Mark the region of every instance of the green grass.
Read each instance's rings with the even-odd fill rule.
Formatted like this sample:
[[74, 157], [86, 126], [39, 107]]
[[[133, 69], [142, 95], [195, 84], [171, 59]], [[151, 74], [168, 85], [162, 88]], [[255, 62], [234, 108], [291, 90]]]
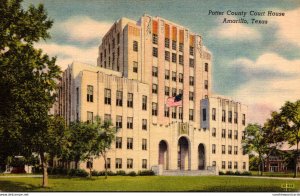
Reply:
[[[293, 177], [294, 175], [294, 173], [292, 172], [263, 172], [263, 176], [274, 177]], [[261, 176], [258, 173], [258, 171], [251, 171], [252, 175], [255, 176]], [[299, 172], [298, 171], [297, 178], [300, 178]]]
[[290, 180], [264, 179], [220, 176], [176, 176], [172, 177], [162, 176], [139, 176], [135, 177], [125, 176], [109, 176], [107, 180], [102, 177], [93, 177], [92, 179], [84, 178], [74, 178], [54, 177], [50, 177], [49, 182], [49, 188], [41, 188], [41, 178], [22, 177], [18, 178], [0, 178], [0, 190], [3, 191], [76, 191], [200, 191], [211, 192], [215, 191], [220, 192], [246, 192], [250, 191], [259, 192], [281, 192], [285, 190], [280, 187], [287, 182], [293, 184], [295, 188], [289, 191], [300, 191], [300, 180]]

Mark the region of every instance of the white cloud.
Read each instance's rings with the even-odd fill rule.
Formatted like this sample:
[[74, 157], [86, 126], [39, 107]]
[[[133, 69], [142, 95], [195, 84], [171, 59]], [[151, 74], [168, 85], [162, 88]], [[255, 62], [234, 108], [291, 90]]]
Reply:
[[290, 11], [286, 11], [278, 10], [278, 12], [285, 12], [285, 16], [280, 16], [268, 17], [268, 20], [270, 20], [270, 22], [278, 27], [278, 29], [276, 33], [277, 38], [283, 43], [287, 42], [296, 45], [300, 47], [300, 8], [295, 9]]
[[62, 45], [54, 43], [39, 43], [35, 45], [35, 47], [40, 48], [46, 53], [50, 56], [57, 56], [57, 59], [56, 64], [60, 66], [63, 70], [68, 67], [66, 66], [74, 61], [78, 61], [89, 64], [96, 65], [98, 48], [97, 47], [85, 48], [79, 48], [74, 46], [68, 45]]
[[272, 53], [273, 54], [264, 54], [257, 58], [255, 62], [245, 58], [243, 59], [238, 59], [232, 62], [233, 66], [237, 66], [239, 65], [251, 72], [255, 73], [259, 70], [271, 71], [272, 70], [278, 73], [288, 73], [292, 75], [279, 78], [278, 77], [258, 78], [253, 77], [250, 81], [242, 85], [237, 89], [231, 95], [249, 106], [249, 121], [254, 122], [264, 123], [266, 119], [270, 117], [270, 112], [274, 110], [278, 110], [286, 101], [294, 101], [300, 98], [300, 90], [299, 86], [300, 82], [300, 60], [289, 60], [282, 57], [276, 54]]
[[[247, 26], [241, 23], [223, 23], [211, 31], [211, 35], [218, 38], [225, 39], [240, 41], [245, 40], [256, 40], [261, 38], [261, 36], [259, 32], [254, 29]], [[223, 20], [223, 18], [221, 18], [220, 17], [218, 22], [220, 22], [224, 21]], [[236, 18], [226, 18], [232, 20], [236, 20]], [[222, 21], [220, 21], [220, 19], [222, 20]]]
[[102, 38], [112, 25], [112, 23], [108, 22], [100, 22], [92, 19], [86, 16], [75, 16], [61, 22], [58, 22], [55, 27], [54, 25], [55, 31], [62, 32], [62, 33], [68, 35], [66, 36], [68, 40], [73, 41], [84, 43], [96, 40], [100, 40], [101, 36]]

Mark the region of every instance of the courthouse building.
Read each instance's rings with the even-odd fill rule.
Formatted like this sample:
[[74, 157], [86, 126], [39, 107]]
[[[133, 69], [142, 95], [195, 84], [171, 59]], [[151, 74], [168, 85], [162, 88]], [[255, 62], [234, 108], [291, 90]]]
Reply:
[[[187, 28], [162, 18], [144, 15], [137, 22], [123, 17], [113, 24], [102, 40], [97, 60], [97, 66], [74, 62], [64, 71], [60, 86], [58, 102], [56, 112], [65, 118], [68, 123], [76, 120], [92, 122], [97, 115], [106, 120], [110, 119], [118, 129], [115, 140], [107, 157], [108, 167], [111, 171], [125, 170], [125, 172], [154, 169], [164, 172], [179, 170], [210, 170], [216, 168], [220, 170], [244, 171], [248, 170], [248, 156], [243, 154], [241, 142], [247, 119], [247, 107], [238, 102], [219, 96], [212, 95], [212, 55], [203, 44], [202, 37], [192, 32]], [[93, 169], [99, 171], [105, 169], [103, 157], [93, 159]], [[176, 107], [166, 103], [170, 98], [180, 95]], [[86, 163], [81, 163], [80, 167], [86, 169]]]

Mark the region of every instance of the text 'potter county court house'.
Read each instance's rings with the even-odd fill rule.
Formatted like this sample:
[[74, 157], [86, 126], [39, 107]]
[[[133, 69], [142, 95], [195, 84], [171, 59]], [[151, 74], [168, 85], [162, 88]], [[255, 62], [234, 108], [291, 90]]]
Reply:
[[[59, 99], [55, 111], [69, 122], [78, 120], [92, 122], [97, 115], [106, 120], [110, 119], [118, 129], [115, 141], [107, 157], [107, 167], [112, 171], [125, 170], [125, 172], [154, 169], [159, 172], [170, 172], [176, 170], [203, 170], [208, 172], [216, 168], [220, 170], [248, 171], [248, 155], [243, 154], [241, 143], [246, 122], [247, 107], [237, 102], [211, 94], [212, 55], [203, 45], [202, 36], [192, 33], [189, 29], [162, 18], [144, 15], [137, 22], [126, 18], [121, 19], [115, 22], [103, 38], [99, 50], [97, 66], [93, 66], [75, 62], [64, 71], [59, 92]], [[93, 159], [93, 169], [102, 172], [105, 168], [103, 157]], [[82, 162], [79, 167], [86, 169], [86, 163]]]

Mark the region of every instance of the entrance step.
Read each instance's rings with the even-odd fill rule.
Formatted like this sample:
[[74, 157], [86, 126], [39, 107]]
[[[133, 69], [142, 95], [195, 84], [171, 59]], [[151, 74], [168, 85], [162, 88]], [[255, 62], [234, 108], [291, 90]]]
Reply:
[[162, 174], [160, 175], [165, 176], [204, 176], [217, 175], [216, 172], [217, 171], [211, 170], [163, 170]]

